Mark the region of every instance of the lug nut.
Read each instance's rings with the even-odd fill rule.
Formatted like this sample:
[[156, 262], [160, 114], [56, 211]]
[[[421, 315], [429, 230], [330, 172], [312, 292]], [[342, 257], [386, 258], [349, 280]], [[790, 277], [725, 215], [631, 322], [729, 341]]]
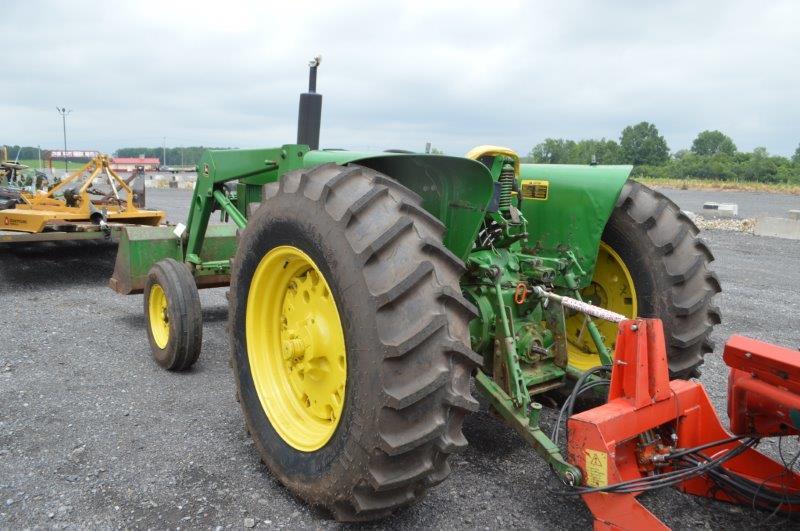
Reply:
[[297, 338], [284, 341], [283, 346], [283, 350], [284, 358], [288, 359], [299, 356], [304, 354], [306, 348], [305, 344], [302, 339]]

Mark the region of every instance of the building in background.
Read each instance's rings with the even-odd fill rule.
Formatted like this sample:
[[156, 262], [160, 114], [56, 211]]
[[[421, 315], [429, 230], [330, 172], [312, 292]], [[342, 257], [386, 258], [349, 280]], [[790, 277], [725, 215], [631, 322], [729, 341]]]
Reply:
[[45, 150], [44, 152], [45, 166], [53, 170], [53, 161], [66, 160], [73, 164], [82, 165], [88, 162], [100, 154], [98, 151], [92, 150], [70, 150], [66, 151], [62, 150]]
[[124, 172], [131, 172], [142, 166], [145, 172], [154, 171], [158, 171], [160, 164], [160, 159], [156, 158], [142, 157], [130, 157], [128, 158], [112, 158], [110, 165], [110, 168], [115, 171]]

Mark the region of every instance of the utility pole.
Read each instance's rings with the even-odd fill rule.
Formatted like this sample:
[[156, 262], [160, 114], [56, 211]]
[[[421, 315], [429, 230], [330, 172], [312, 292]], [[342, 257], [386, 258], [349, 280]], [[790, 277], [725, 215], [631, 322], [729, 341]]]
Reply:
[[162, 166], [166, 166], [166, 157], [165, 153], [166, 137], [163, 137], [162, 142]]
[[65, 125], [66, 115], [70, 114], [73, 110], [68, 110], [64, 107], [58, 108], [57, 106], [57, 110], [62, 118], [62, 123], [64, 143], [64, 152], [65, 172], [69, 173], [68, 172], [67, 151], [66, 126]]

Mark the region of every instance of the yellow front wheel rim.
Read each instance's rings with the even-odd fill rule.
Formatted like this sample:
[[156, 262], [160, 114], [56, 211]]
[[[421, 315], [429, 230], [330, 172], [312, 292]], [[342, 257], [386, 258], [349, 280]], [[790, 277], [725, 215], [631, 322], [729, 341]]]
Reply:
[[158, 348], [163, 349], [166, 347], [169, 340], [170, 330], [169, 322], [168, 307], [166, 295], [162, 287], [158, 284], [153, 284], [150, 289], [148, 303], [150, 330], [153, 338]]
[[248, 294], [246, 312], [246, 335], [248, 359], [255, 389], [261, 404], [272, 426], [286, 443], [297, 450], [311, 452], [323, 447], [332, 437], [339, 423], [344, 405], [347, 369], [345, 341], [338, 310], [330, 288], [320, 269], [306, 253], [292, 246], [279, 246], [268, 252], [261, 260], [254, 273]]
[[[637, 316], [638, 309], [636, 289], [630, 271], [620, 256], [606, 242], [600, 242], [595, 272], [591, 284], [581, 291], [581, 296], [585, 301], [631, 318]], [[577, 313], [569, 317], [566, 322], [568, 345], [569, 364], [583, 372], [600, 364], [600, 358], [595, 345], [587, 328], [587, 319], [585, 315]], [[616, 323], [596, 319], [595, 323], [609, 348], [614, 349], [617, 331]]]

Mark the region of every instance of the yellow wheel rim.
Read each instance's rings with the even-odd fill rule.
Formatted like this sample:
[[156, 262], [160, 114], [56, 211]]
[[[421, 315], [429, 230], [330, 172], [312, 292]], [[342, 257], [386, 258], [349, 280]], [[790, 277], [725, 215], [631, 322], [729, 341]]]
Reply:
[[333, 435], [340, 420], [344, 403], [347, 371], [345, 341], [338, 310], [328, 283], [314, 261], [301, 250], [291, 246], [281, 246], [273, 249], [264, 256], [255, 271], [248, 294], [246, 313], [246, 335], [248, 359], [255, 388], [262, 406], [272, 426], [287, 444], [300, 451], [311, 452], [323, 447]]
[[[582, 298], [587, 302], [632, 318], [636, 316], [638, 311], [636, 290], [629, 270], [619, 255], [605, 243], [601, 241], [595, 271], [591, 284], [581, 291]], [[600, 364], [600, 358], [587, 326], [586, 316], [577, 313], [566, 319], [566, 327], [568, 342], [569, 365], [584, 371]], [[594, 321], [609, 348], [614, 349], [617, 331], [617, 325], [611, 322], [595, 319]]]
[[168, 343], [170, 332], [167, 298], [163, 289], [159, 284], [153, 284], [149, 293], [148, 305], [150, 329], [153, 338], [156, 344], [160, 349], [164, 349]]

